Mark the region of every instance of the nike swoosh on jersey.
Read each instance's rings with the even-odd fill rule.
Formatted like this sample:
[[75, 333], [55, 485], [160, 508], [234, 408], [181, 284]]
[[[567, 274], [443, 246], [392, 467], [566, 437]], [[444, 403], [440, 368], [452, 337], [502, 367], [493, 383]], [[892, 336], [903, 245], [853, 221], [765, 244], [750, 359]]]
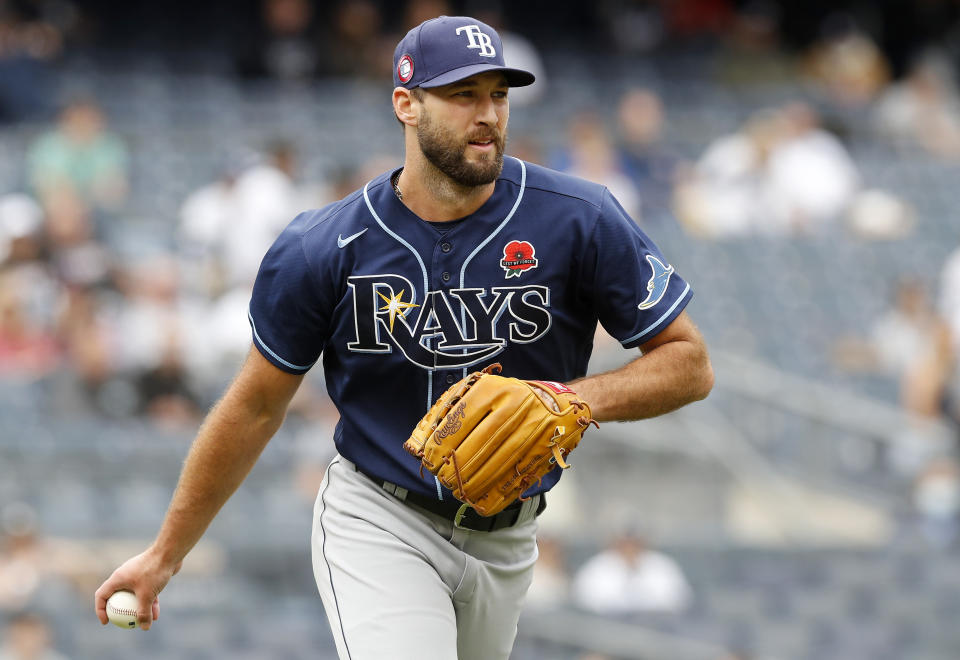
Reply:
[[338, 235], [337, 243], [339, 248], [343, 248], [347, 245], [352, 241], [367, 231], [368, 228], [364, 228], [364, 229], [356, 233], [345, 238], [342, 237], [342, 235]]

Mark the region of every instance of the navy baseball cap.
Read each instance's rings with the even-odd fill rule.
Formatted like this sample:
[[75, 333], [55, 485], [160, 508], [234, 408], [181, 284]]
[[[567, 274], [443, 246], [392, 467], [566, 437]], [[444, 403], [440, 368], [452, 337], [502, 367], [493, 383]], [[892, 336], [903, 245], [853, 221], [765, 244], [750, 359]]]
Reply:
[[397, 46], [394, 55], [393, 84], [410, 89], [415, 87], [432, 88], [452, 83], [476, 74], [488, 71], [502, 71], [505, 75], [509, 86], [515, 87], [531, 85], [536, 77], [529, 72], [505, 66], [500, 37], [492, 27], [473, 18], [441, 16], [426, 21], [409, 31]]

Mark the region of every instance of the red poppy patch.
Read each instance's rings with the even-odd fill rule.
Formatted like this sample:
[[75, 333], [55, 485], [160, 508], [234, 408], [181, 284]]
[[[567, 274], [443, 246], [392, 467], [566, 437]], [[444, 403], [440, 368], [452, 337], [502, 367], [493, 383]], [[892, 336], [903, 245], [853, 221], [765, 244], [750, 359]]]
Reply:
[[500, 263], [506, 273], [506, 278], [519, 277], [521, 273], [527, 270], [538, 266], [538, 261], [535, 257], [535, 250], [531, 243], [524, 241], [512, 241], [505, 246], [503, 250], [503, 258]]

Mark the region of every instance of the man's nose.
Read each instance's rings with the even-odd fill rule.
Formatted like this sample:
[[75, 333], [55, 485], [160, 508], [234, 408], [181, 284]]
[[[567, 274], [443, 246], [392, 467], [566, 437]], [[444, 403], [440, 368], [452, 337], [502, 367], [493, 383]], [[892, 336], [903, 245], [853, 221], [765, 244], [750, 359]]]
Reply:
[[479, 101], [477, 111], [476, 119], [478, 123], [494, 126], [498, 124], [499, 119], [496, 110], [494, 100], [488, 97]]

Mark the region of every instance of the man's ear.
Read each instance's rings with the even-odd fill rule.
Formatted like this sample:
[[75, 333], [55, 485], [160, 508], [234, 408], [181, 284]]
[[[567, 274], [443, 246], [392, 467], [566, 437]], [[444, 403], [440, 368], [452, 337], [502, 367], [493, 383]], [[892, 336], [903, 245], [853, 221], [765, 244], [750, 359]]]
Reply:
[[394, 89], [392, 100], [395, 113], [397, 117], [403, 124], [415, 127], [418, 121], [418, 114], [415, 107], [416, 100], [413, 97], [411, 90], [399, 86]]

